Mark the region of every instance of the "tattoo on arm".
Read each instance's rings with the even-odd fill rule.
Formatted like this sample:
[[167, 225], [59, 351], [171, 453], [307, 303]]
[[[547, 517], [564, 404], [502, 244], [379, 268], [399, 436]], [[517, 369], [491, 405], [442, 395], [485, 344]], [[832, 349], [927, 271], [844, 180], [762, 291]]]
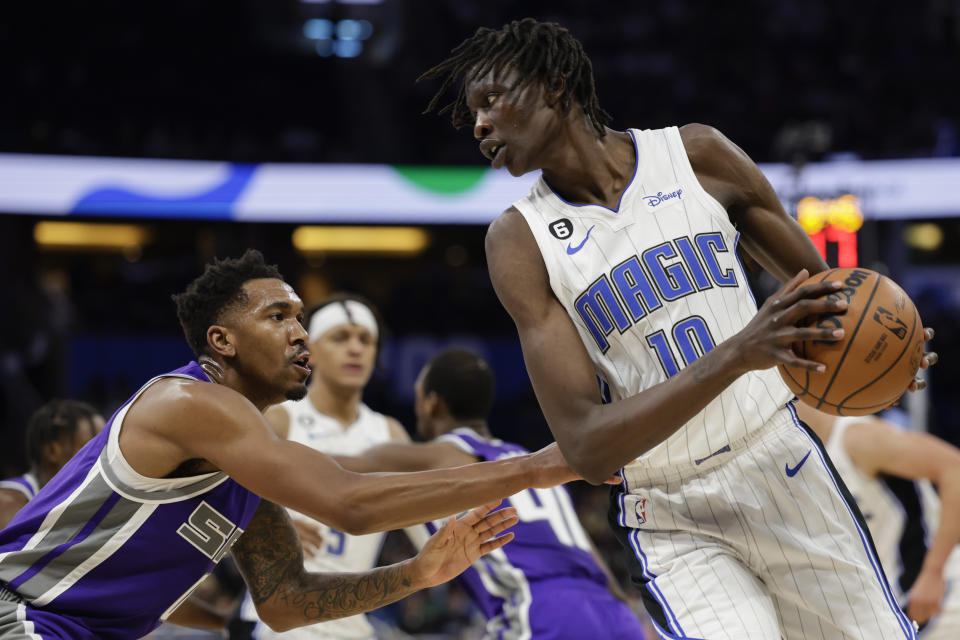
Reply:
[[412, 584], [405, 562], [360, 573], [307, 573], [303, 567], [303, 556], [299, 540], [285, 509], [263, 500], [248, 528], [234, 546], [233, 553], [242, 572], [254, 602], [258, 608], [265, 606], [274, 611], [280, 611], [284, 620], [292, 626], [300, 626], [366, 612], [402, 598], [417, 590]]
[[254, 603], [258, 606], [275, 595], [280, 587], [303, 572], [303, 555], [299, 540], [289, 516], [284, 508], [262, 499], [259, 507], [246, 529], [233, 548], [232, 552], [242, 573]]

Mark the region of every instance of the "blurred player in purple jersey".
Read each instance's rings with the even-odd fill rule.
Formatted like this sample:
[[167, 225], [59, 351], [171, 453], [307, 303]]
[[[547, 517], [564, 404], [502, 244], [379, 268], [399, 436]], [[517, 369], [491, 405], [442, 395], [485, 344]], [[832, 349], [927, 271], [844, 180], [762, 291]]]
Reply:
[[[505, 544], [513, 535], [496, 536], [517, 520], [512, 508], [487, 514], [502, 498], [528, 487], [547, 487], [576, 478], [554, 446], [534, 454], [457, 469], [409, 474], [358, 474], [346, 471], [326, 455], [277, 437], [261, 415], [264, 408], [284, 400], [304, 397], [309, 368], [301, 299], [259, 252], [250, 250], [240, 258], [215, 261], [175, 299], [182, 327], [199, 360], [148, 381], [0, 533], [0, 637], [4, 639], [118, 640], [143, 636], [166, 619], [176, 622], [176, 609], [225, 555], [232, 551], [263, 621], [279, 630], [367, 611], [457, 576], [480, 556]], [[485, 505], [448, 524], [411, 560], [363, 573], [323, 574], [305, 572], [300, 544], [284, 508], [290, 507], [348, 533], [361, 533], [408, 526]]]
[[[566, 490], [562, 487], [519, 491], [504, 502], [515, 508], [521, 521], [513, 528], [515, 539], [509, 546], [481, 558], [457, 579], [488, 621], [485, 638], [527, 638], [532, 640], [631, 639], [643, 638], [642, 626], [624, 601], [624, 595], [609, 572], [580, 523]], [[372, 447], [355, 458], [337, 457], [345, 467], [360, 471], [414, 471], [461, 466], [484, 460], [498, 460], [528, 453], [521, 446], [493, 438], [486, 422], [494, 401], [495, 377], [487, 362], [473, 351], [453, 348], [439, 353], [422, 370], [415, 385], [417, 432], [423, 443], [391, 442]], [[436, 532], [436, 524], [426, 524], [427, 531]]]
[[53, 399], [33, 413], [27, 428], [26, 454], [30, 469], [25, 474], [0, 481], [0, 528], [5, 527], [13, 517], [66, 463], [78, 451], [104, 427], [104, 419], [93, 406], [83, 402], [66, 399]]

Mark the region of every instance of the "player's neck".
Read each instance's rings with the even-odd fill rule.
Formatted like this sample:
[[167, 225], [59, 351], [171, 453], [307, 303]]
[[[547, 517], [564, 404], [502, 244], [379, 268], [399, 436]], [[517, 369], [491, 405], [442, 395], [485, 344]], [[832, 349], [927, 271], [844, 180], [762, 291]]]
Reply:
[[564, 138], [564, 143], [549, 155], [543, 165], [543, 177], [554, 191], [565, 200], [573, 204], [599, 204], [615, 210], [621, 196], [633, 178], [636, 166], [636, 153], [631, 134], [607, 129], [607, 134], [599, 138], [593, 129], [584, 130], [583, 126], [571, 126], [569, 132]]
[[359, 416], [359, 406], [361, 402], [363, 390], [355, 388], [335, 387], [324, 383], [316, 382], [309, 386], [307, 398], [317, 411], [338, 421], [345, 427], [355, 423]]
[[267, 396], [262, 393], [262, 385], [249, 380], [233, 368], [222, 363], [207, 355], [203, 355], [198, 358], [198, 363], [211, 382], [227, 387], [239, 393], [249, 400], [262, 413], [267, 407], [279, 402], [275, 396]]
[[448, 421], [439, 428], [439, 433], [448, 433], [457, 428], [467, 427], [484, 437], [488, 438], [492, 437], [486, 421], [481, 419], [473, 420], [458, 420], [451, 417]]
[[30, 472], [36, 480], [39, 488], [43, 488], [59, 470], [59, 469], [50, 468], [48, 465], [43, 465], [39, 468], [35, 467], [31, 467]]

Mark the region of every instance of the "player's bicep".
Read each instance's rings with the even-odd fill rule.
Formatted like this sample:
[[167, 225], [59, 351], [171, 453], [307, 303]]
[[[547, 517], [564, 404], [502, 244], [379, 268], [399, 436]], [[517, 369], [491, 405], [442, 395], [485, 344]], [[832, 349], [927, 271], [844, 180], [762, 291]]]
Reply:
[[537, 323], [518, 327], [522, 351], [531, 382], [552, 431], [559, 443], [569, 430], [574, 430], [584, 419], [586, 414], [599, 403], [599, 390], [595, 370], [573, 322], [559, 303], [555, 301], [548, 308], [542, 320]]
[[[300, 444], [278, 438], [259, 411], [247, 400], [228, 390], [208, 389], [189, 404], [189, 415], [176, 431], [180, 446], [189, 452], [188, 457], [205, 459], [249, 490], [269, 500], [292, 508], [343, 529], [350, 510], [343, 497], [362, 477], [345, 470], [330, 457]], [[329, 487], [339, 487], [341, 491], [330, 491]]]
[[683, 127], [681, 131], [691, 164], [701, 183], [727, 210], [740, 235], [740, 244], [758, 263], [781, 281], [785, 281], [805, 267], [812, 274], [825, 270], [827, 265], [801, 227], [786, 211], [772, 186], [757, 164], [739, 147], [714, 128], [695, 124]]
[[516, 325], [529, 375], [538, 399], [553, 433], [561, 445], [582, 418], [597, 403], [599, 394], [594, 367], [572, 321], [550, 288], [547, 272], [535, 240], [519, 212], [513, 210], [507, 212], [492, 225], [487, 237], [487, 256], [491, 278], [495, 291]]

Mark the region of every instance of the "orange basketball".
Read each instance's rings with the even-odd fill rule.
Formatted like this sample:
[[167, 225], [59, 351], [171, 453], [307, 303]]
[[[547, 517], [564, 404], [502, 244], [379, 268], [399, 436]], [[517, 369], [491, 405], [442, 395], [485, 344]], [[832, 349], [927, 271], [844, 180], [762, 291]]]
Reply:
[[800, 357], [826, 365], [826, 372], [820, 373], [779, 365], [779, 370], [782, 378], [802, 402], [827, 413], [843, 416], [871, 414], [889, 406], [902, 395], [916, 375], [924, 350], [924, 334], [921, 319], [913, 303], [904, 291], [890, 279], [872, 270], [857, 267], [827, 270], [810, 278], [803, 284], [833, 280], [843, 281], [845, 287], [827, 296], [847, 299], [849, 307], [842, 314], [811, 317], [809, 322], [821, 328], [844, 328], [844, 338], [836, 342], [814, 340], [795, 343], [792, 347]]

